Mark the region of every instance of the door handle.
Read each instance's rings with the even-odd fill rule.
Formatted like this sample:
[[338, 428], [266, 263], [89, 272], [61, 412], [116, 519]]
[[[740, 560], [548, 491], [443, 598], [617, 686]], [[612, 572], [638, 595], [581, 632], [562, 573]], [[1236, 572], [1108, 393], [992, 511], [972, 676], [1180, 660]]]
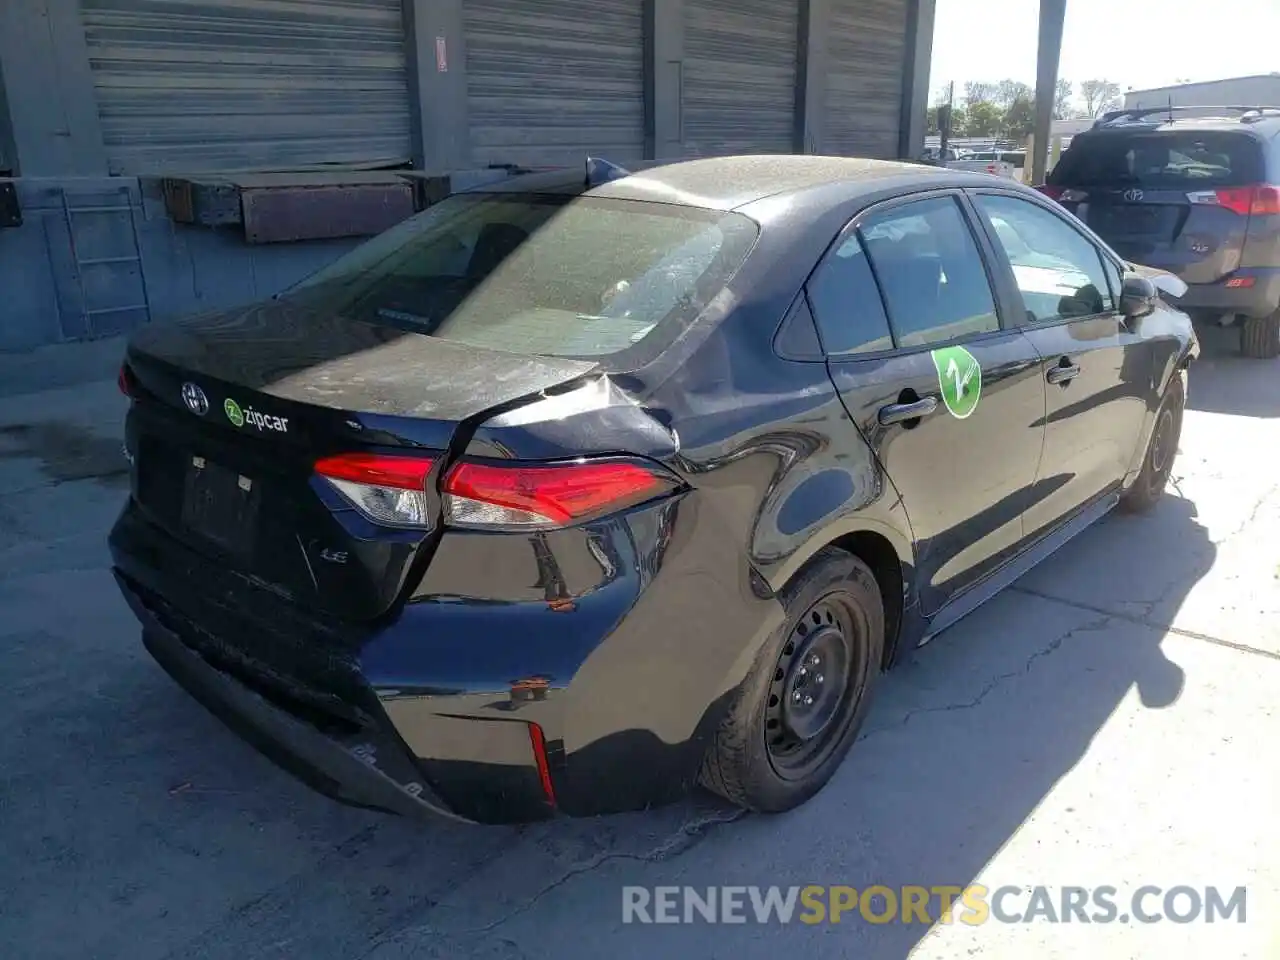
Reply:
[[885, 426], [909, 420], [917, 419], [932, 413], [937, 408], [938, 402], [935, 397], [928, 397], [909, 403], [899, 403], [891, 404], [881, 408], [878, 413], [878, 421], [880, 425]]
[[1056, 365], [1049, 370], [1046, 376], [1047, 381], [1052, 384], [1066, 384], [1080, 374], [1081, 370], [1079, 364]]

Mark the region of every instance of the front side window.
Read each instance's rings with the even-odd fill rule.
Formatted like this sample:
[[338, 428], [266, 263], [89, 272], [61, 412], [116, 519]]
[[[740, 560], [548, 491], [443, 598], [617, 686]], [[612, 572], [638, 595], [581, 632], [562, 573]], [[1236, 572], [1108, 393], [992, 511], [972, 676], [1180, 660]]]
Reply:
[[587, 197], [497, 193], [455, 195], [365, 244], [281, 296], [350, 320], [392, 326], [468, 344], [515, 353], [598, 358], [628, 349], [664, 323], [689, 322], [719, 293], [744, 260], [758, 233], [754, 221], [741, 215], [678, 205]]
[[1099, 248], [1059, 216], [1034, 203], [1017, 197], [998, 195], [978, 195], [975, 199], [977, 206], [993, 228], [998, 243], [1008, 258], [1030, 323], [1042, 323], [1094, 315], [1114, 309], [1114, 302]]
[[859, 232], [883, 294], [897, 347], [917, 347], [1000, 329], [994, 299], [980, 252], [959, 206], [952, 197], [939, 197], [910, 202], [862, 220]]

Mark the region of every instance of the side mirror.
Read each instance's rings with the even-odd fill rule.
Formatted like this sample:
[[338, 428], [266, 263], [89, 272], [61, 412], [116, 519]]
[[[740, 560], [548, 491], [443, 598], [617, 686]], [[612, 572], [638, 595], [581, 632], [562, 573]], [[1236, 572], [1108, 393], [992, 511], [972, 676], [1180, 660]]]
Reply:
[[1128, 319], [1137, 319], [1147, 316], [1155, 310], [1159, 294], [1157, 289], [1150, 279], [1136, 274], [1127, 274], [1123, 280], [1119, 308], [1123, 316]]

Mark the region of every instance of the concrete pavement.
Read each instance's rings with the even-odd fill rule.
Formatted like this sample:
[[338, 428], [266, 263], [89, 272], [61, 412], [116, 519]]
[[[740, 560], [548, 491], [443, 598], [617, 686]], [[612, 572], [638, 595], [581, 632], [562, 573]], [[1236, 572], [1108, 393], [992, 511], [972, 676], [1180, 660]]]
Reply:
[[[785, 950], [812, 957], [898, 958], [1213, 957], [1280, 958], [1280, 774], [1277, 696], [1280, 685], [1280, 501], [1272, 451], [1280, 448], [1280, 367], [1216, 353], [1195, 369], [1174, 489], [1148, 518], [1112, 516], [884, 679], [861, 742], [828, 789], [800, 810], [778, 817], [742, 816], [706, 796], [646, 814], [517, 828], [423, 827], [334, 805], [293, 782], [226, 732], [149, 661], [108, 574], [103, 537], [125, 493], [118, 433], [122, 404], [110, 380], [36, 393], [0, 390], [0, 725], [0, 940], [4, 956], [40, 958], [352, 958], [772, 957]], [[623, 885], [970, 884], [1116, 886], [1124, 893], [1144, 884], [1249, 887], [1246, 923], [877, 925], [849, 916], [840, 925], [642, 925], [621, 923]]]

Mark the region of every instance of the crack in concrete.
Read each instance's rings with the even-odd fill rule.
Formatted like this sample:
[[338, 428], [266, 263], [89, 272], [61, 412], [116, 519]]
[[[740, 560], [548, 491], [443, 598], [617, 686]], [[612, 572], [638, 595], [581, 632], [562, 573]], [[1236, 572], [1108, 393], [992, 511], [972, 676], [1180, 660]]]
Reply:
[[165, 954], [162, 960], [181, 960], [196, 954], [194, 948], [207, 942], [214, 933], [247, 916], [256, 908], [293, 884], [306, 872], [318, 870], [325, 860], [336, 855], [345, 856], [346, 852], [371, 842], [382, 824], [375, 823], [358, 830], [333, 844], [318, 863], [311, 865], [307, 871], [297, 871], [266, 890], [232, 907], [220, 916], [216, 921]]
[[1198, 640], [1238, 652], [1280, 661], [1280, 652], [1253, 647], [1201, 632], [1179, 627], [1174, 625], [1155, 622], [1130, 614], [1115, 611], [1067, 598], [1045, 593], [1021, 586], [1013, 586], [1008, 589], [1044, 600], [1057, 603], [1085, 611], [1092, 612], [1154, 630], [1190, 639]]
[[1280, 491], [1280, 481], [1265, 491], [1255, 503], [1248, 517], [1234, 530], [1217, 540], [1211, 541], [1215, 546], [1220, 546], [1228, 542], [1245, 531], [1256, 521], [1259, 514], [1268, 501]]
[[1027, 675], [1038, 660], [1055, 652], [1068, 640], [1077, 634], [1102, 629], [1112, 618], [1111, 614], [1102, 612], [1102, 616], [1097, 619], [1075, 627], [1050, 640], [1048, 644], [1031, 655], [1019, 669], [1000, 674], [988, 681], [973, 699], [964, 702], [916, 708], [908, 711], [896, 722], [870, 730], [860, 735], [855, 742], [859, 742], [888, 731], [901, 729], [909, 724], [915, 717], [928, 714], [953, 712], [973, 709], [981, 705], [991, 693], [1005, 683]]
[[435, 935], [454, 939], [475, 937], [490, 933], [516, 917], [528, 912], [540, 901], [572, 880], [612, 862], [627, 861], [646, 863], [664, 862], [682, 856], [705, 841], [715, 828], [743, 819], [749, 812], [738, 809], [724, 814], [707, 816], [688, 821], [656, 847], [644, 852], [610, 851], [600, 853], [581, 863], [571, 866], [528, 898], [507, 911], [500, 917], [482, 926], [454, 931], [425, 924], [404, 928], [377, 939], [358, 960], [362, 960], [382, 945], [416, 934]]

